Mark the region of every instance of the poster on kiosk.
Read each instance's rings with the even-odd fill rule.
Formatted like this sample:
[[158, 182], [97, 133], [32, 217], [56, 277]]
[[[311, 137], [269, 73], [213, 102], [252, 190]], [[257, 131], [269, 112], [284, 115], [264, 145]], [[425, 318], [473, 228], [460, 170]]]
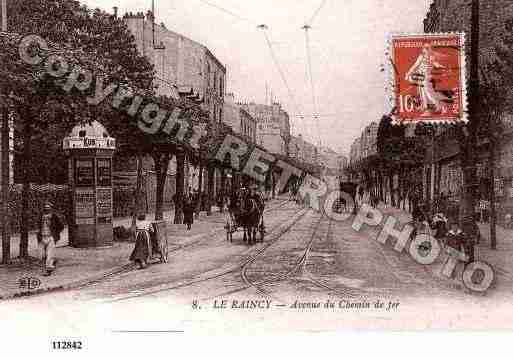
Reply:
[[115, 150], [115, 140], [109, 136], [104, 127], [98, 121], [94, 121], [87, 125], [77, 126], [72, 130], [70, 135], [63, 140], [63, 148], [68, 156], [69, 178], [73, 196], [73, 218], [70, 227], [70, 245], [74, 247], [86, 248], [111, 247], [113, 243], [112, 203], [113, 199], [112, 190], [112, 157]]

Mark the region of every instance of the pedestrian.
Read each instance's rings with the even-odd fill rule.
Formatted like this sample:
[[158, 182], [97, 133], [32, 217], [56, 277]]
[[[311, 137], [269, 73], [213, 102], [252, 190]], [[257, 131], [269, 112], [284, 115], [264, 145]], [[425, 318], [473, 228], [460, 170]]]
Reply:
[[447, 223], [448, 221], [444, 214], [440, 212], [434, 215], [432, 221], [432, 227], [435, 231], [434, 238], [438, 240], [441, 240], [446, 236], [447, 232]]
[[151, 232], [153, 232], [153, 228], [150, 222], [146, 220], [146, 216], [142, 214], [137, 217], [136, 226], [136, 240], [134, 248], [130, 256], [129, 260], [139, 265], [139, 269], [143, 269], [146, 268], [149, 258], [150, 254], [151, 236]]
[[198, 189], [195, 189], [193, 195], [192, 199], [194, 206], [195, 210], [195, 218], [199, 218], [199, 213], [201, 209], [200, 206], [200, 197]]
[[412, 217], [413, 221], [418, 222], [422, 222], [424, 221], [424, 217], [423, 212], [421, 208], [421, 206], [418, 202], [414, 202], [413, 205], [412, 213]]
[[194, 214], [195, 206], [191, 196], [185, 196], [183, 203], [184, 224], [186, 225], [187, 229], [187, 230], [191, 230], [191, 227], [194, 221]]
[[446, 243], [447, 246], [452, 248], [463, 253], [465, 252], [465, 236], [458, 223], [455, 219], [449, 220], [449, 231], [447, 232]]
[[60, 239], [60, 234], [64, 228], [64, 224], [59, 217], [53, 210], [53, 206], [50, 202], [46, 202], [43, 207], [38, 226], [39, 230], [37, 237], [41, 255], [43, 271], [43, 276], [50, 276], [55, 269], [56, 262], [55, 253], [55, 245]]

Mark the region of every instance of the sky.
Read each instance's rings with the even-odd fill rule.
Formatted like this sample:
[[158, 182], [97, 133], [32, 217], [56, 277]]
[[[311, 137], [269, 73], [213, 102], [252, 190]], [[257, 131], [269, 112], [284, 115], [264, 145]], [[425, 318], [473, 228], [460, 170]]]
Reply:
[[[233, 92], [238, 101], [266, 103], [266, 85], [272, 92], [273, 96], [290, 115], [292, 131], [294, 135], [302, 134], [307, 140], [328, 146], [340, 153], [348, 154], [352, 142], [370, 122], [379, 120], [383, 114], [390, 112], [385, 87], [387, 73], [380, 70], [386, 61], [386, 38], [388, 33], [422, 33], [422, 23], [432, 0], [166, 0], [155, 0], [156, 23], [164, 22], [167, 28], [182, 34], [207, 46], [227, 68], [227, 92]], [[111, 13], [113, 6], [118, 6], [120, 16], [127, 11], [145, 11], [151, 8], [151, 0], [79, 0], [89, 7], [98, 7]], [[311, 66], [309, 66], [306, 36], [302, 28], [306, 23], [312, 27], [308, 32]], [[268, 29], [264, 32], [256, 27], [264, 23]], [[318, 113], [318, 121], [313, 115]]]

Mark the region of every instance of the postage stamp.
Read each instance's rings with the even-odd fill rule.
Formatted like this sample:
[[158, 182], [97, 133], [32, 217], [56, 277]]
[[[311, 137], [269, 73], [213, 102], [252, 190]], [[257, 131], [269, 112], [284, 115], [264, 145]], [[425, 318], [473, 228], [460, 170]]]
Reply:
[[451, 123], [467, 121], [466, 113], [465, 48], [464, 50], [465, 38], [464, 33], [442, 33], [436, 34], [391, 35], [389, 40], [390, 52], [390, 69], [392, 80], [391, 88], [394, 109], [393, 113], [395, 121], [399, 123]]

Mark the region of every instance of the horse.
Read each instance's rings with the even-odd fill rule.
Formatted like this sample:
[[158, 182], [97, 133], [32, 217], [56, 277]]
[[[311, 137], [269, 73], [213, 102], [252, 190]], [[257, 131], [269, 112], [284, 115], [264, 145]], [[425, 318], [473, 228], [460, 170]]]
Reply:
[[244, 230], [243, 241], [251, 245], [256, 243], [257, 232], [261, 223], [263, 213], [264, 205], [263, 201], [254, 196], [249, 193], [244, 193], [240, 199], [240, 214], [241, 224]]

